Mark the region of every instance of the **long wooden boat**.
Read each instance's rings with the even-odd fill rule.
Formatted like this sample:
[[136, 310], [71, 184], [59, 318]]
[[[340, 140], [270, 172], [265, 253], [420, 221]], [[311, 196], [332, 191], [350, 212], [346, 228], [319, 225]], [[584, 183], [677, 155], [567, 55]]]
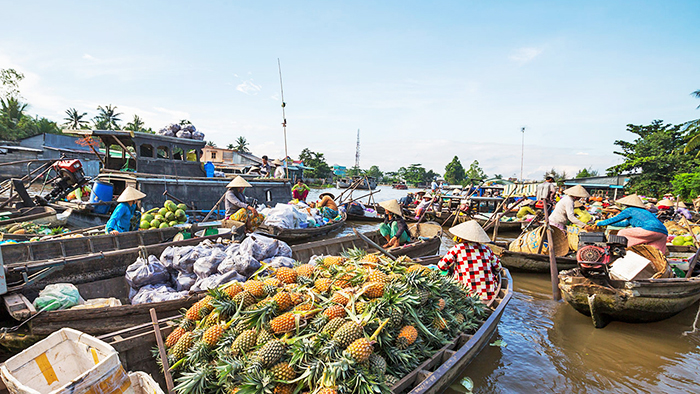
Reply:
[[12, 224], [40, 219], [56, 215], [56, 210], [45, 206], [38, 206], [34, 207], [13, 209], [6, 209], [0, 212], [0, 217], [4, 217], [5, 219], [0, 220], [0, 227]]
[[[463, 334], [458, 336], [392, 387], [392, 393], [429, 394], [441, 393], [458, 378], [490, 340], [495, 331], [507, 305], [513, 294], [513, 281], [507, 269], [501, 272], [500, 287], [495, 298], [487, 304], [490, 314], [473, 335]], [[150, 351], [156, 344], [155, 332], [151, 323], [146, 323], [123, 330], [100, 336], [99, 338], [114, 347], [120, 353], [120, 359], [127, 370], [138, 370], [150, 373], [161, 386], [165, 386], [164, 378]], [[176, 327], [175, 318], [159, 319], [160, 330], [164, 338]]]
[[281, 240], [290, 244], [296, 244], [309, 239], [327, 234], [340, 229], [344, 226], [347, 219], [347, 215], [341, 211], [341, 220], [336, 221], [322, 226], [316, 227], [293, 229], [288, 229], [275, 226], [261, 225], [255, 232]]
[[670, 278], [650, 279], [631, 281], [607, 280], [603, 282], [594, 281], [580, 275], [576, 270], [559, 273], [559, 287], [565, 300], [579, 312], [587, 316], [591, 316], [595, 328], [604, 328], [611, 320], [635, 323], [652, 322], [666, 319], [677, 314], [700, 300], [700, 277], [682, 278]]
[[[550, 271], [549, 254], [537, 254], [518, 252], [513, 252], [505, 249], [499, 257], [503, 266], [513, 271], [521, 272], [542, 273], [547, 273]], [[577, 267], [577, 260], [573, 257], [556, 257], [558, 271], [568, 270]]]

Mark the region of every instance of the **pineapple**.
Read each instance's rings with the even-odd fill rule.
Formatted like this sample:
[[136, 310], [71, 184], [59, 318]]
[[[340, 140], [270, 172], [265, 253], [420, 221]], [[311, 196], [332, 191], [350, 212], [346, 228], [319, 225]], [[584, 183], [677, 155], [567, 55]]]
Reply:
[[297, 279], [297, 273], [294, 269], [285, 267], [280, 267], [276, 273], [276, 278], [280, 280], [283, 283], [287, 284], [291, 284], [296, 283]]
[[296, 326], [296, 319], [295, 314], [291, 312], [287, 312], [275, 318], [270, 321], [270, 326], [272, 330], [275, 334], [285, 333], [294, 330]]
[[376, 282], [372, 282], [367, 284], [366, 284], [364, 288], [365, 290], [363, 294], [366, 297], [372, 299], [381, 297], [384, 293], [384, 283]]
[[315, 268], [313, 265], [309, 264], [303, 264], [296, 267], [297, 276], [310, 277], [313, 275]]
[[268, 342], [259, 349], [256, 354], [256, 361], [264, 367], [272, 365], [278, 361], [283, 355], [285, 351], [285, 347], [283, 343], [279, 340], [274, 339]]
[[318, 394], [338, 394], [338, 392], [336, 388], [332, 388], [326, 387], [327, 388], [323, 388], [316, 393]]
[[166, 348], [170, 348], [176, 344], [180, 338], [186, 331], [181, 327], [176, 327], [168, 336], [166, 339], [165, 344]]
[[295, 305], [299, 305], [300, 304], [305, 300], [305, 296], [303, 294], [295, 292], [291, 292], [289, 293], [293, 304]]
[[251, 293], [246, 290], [239, 293], [235, 296], [233, 297], [232, 301], [236, 306], [241, 305], [243, 309], [247, 308], [255, 303], [255, 298]]
[[396, 260], [397, 263], [402, 263], [404, 264], [409, 263], [413, 261], [411, 258], [405, 255], [401, 255], [403, 256], [399, 256]]
[[333, 335], [333, 340], [338, 344], [340, 348], [344, 348], [356, 340], [363, 336], [363, 327], [357, 323], [352, 321], [348, 321], [341, 326]]
[[388, 276], [383, 272], [379, 270], [374, 269], [369, 272], [366, 282], [376, 282], [380, 283], [385, 284], [388, 282]]
[[272, 333], [270, 331], [266, 330], [261, 330], [258, 335], [257, 338], [255, 345], [258, 346], [263, 345], [269, 341], [272, 340], [276, 339]]
[[277, 384], [273, 390], [273, 394], [293, 394], [295, 389], [296, 385], [292, 384]]
[[236, 338], [231, 346], [231, 351], [232, 355], [236, 356], [240, 354], [246, 354], [256, 346], [256, 341], [258, 337], [257, 330], [245, 330]]
[[193, 346], [194, 342], [194, 337], [191, 331], [186, 331], [180, 338], [175, 345], [170, 351], [170, 355], [174, 361], [182, 359], [185, 355], [188, 350]]
[[456, 322], [460, 325], [462, 325], [465, 321], [465, 316], [461, 313], [457, 313], [454, 315]]
[[365, 311], [367, 306], [367, 302], [361, 301], [359, 301], [355, 303], [355, 310], [357, 314], [361, 314]]
[[418, 264], [413, 264], [407, 269], [406, 273], [409, 274], [416, 271], [423, 275], [430, 273], [430, 269], [422, 265]]
[[207, 329], [212, 326], [217, 324], [220, 323], [220, 314], [215, 310], [214, 310], [206, 317], [202, 326], [203, 329]]
[[326, 267], [330, 267], [335, 265], [339, 265], [345, 262], [345, 258], [338, 256], [325, 256], [323, 260], [323, 266]]
[[322, 313], [323, 315], [328, 317], [329, 321], [337, 317], [344, 317], [346, 316], [346, 312], [343, 306], [335, 304], [334, 304], [325, 309]]
[[346, 351], [348, 355], [358, 363], [363, 363], [369, 360], [369, 358], [373, 351], [373, 343], [369, 340], [363, 337], [358, 339], [354, 341], [347, 347]]
[[446, 301], [443, 298], [439, 298], [441, 299], [438, 299], [438, 310], [440, 311], [444, 310], [446, 305]]
[[397, 328], [402, 324], [403, 320], [403, 314], [402, 310], [397, 307], [393, 307], [391, 311], [389, 318], [390, 324], [393, 327], [397, 327]]
[[242, 286], [239, 282], [235, 281], [233, 281], [223, 289], [223, 292], [228, 295], [228, 297], [232, 298], [242, 291], [243, 291], [243, 287]]
[[251, 279], [244, 282], [243, 287], [249, 293], [256, 298], [262, 298], [265, 296], [264, 287], [264, 283], [258, 280]]
[[385, 359], [381, 356], [375, 353], [371, 353], [369, 357], [369, 362], [371, 370], [379, 375], [384, 375], [386, 371], [387, 367], [387, 363]]
[[325, 324], [322, 330], [323, 333], [326, 333], [331, 336], [335, 334], [335, 333], [345, 322], [344, 318], [340, 317], [336, 317]]
[[447, 328], [446, 323], [444, 319], [438, 315], [433, 320], [433, 327], [439, 331], [445, 330]]
[[367, 254], [360, 260], [361, 264], [362, 262], [375, 263], [375, 264], [380, 263], [380, 261], [379, 257], [375, 254]]
[[216, 324], [205, 331], [202, 337], [201, 342], [209, 348], [213, 348], [219, 341], [222, 337], [224, 332], [228, 325], [220, 324]]
[[314, 285], [314, 289], [319, 293], [325, 293], [330, 289], [332, 282], [329, 278], [320, 278], [315, 281]]
[[292, 367], [286, 362], [280, 362], [269, 368], [270, 372], [275, 379], [281, 381], [290, 381], [296, 378], [296, 373]]
[[400, 380], [392, 375], [385, 375], [385, 378], [387, 386], [391, 388], [399, 382], [399, 381]]
[[214, 308], [212, 301], [214, 301], [213, 297], [209, 295], [208, 295], [203, 298], [203, 299], [198, 302], [201, 303], [201, 308], [199, 312], [199, 317], [202, 318], [210, 313]]
[[420, 305], [425, 305], [429, 299], [430, 297], [430, 292], [426, 290], [419, 290], [418, 293], [420, 301]]
[[345, 295], [344, 294], [339, 292], [335, 292], [331, 298], [331, 302], [339, 304], [343, 306], [347, 305], [349, 301], [349, 298]]
[[279, 287], [282, 285], [282, 281], [279, 280], [281, 279], [271, 277], [270, 278], [266, 278], [263, 282], [264, 285], [267, 286]]
[[416, 341], [418, 333], [415, 327], [411, 326], [404, 326], [400, 331], [397, 338], [396, 343], [396, 347], [400, 349], [405, 349]]

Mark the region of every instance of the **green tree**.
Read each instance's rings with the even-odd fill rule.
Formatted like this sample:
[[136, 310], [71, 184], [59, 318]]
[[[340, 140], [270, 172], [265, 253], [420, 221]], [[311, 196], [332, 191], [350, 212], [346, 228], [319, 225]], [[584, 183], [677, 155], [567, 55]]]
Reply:
[[189, 120], [185, 119], [183, 119], [179, 121], [179, 125], [183, 126], [186, 125], [190, 125], [192, 124]]
[[82, 119], [88, 114], [85, 112], [81, 114], [74, 108], [70, 108], [65, 111], [67, 116], [64, 119], [65, 122], [62, 124], [69, 129], [74, 130], [82, 129], [83, 127], [88, 125], [90, 123], [86, 119]]
[[308, 148], [304, 148], [299, 155], [299, 160], [303, 162], [305, 166], [311, 167], [315, 170], [304, 170], [304, 177], [321, 178], [328, 178], [332, 173], [331, 169], [326, 161], [323, 153], [317, 152], [313, 152]]
[[244, 136], [239, 136], [235, 142], [235, 148], [233, 148], [235, 151], [245, 153], [249, 153], [251, 152], [247, 149], [249, 144]]
[[700, 172], [693, 172], [691, 173], [683, 173], [675, 174], [671, 182], [673, 189], [673, 195], [680, 195], [684, 199], [693, 199], [699, 195], [700, 195]]
[[20, 97], [19, 84], [24, 78], [23, 74], [11, 68], [7, 69], [0, 69], [0, 82], [2, 86], [2, 90], [0, 93], [0, 98], [16, 98]]
[[26, 103], [21, 103], [16, 97], [8, 97], [5, 99], [0, 99], [0, 121], [5, 128], [9, 130], [13, 130], [18, 128], [19, 123], [25, 115], [24, 113], [28, 106]]
[[384, 175], [377, 165], [372, 165], [366, 173], [367, 176], [373, 177], [377, 179], [378, 181], [382, 181]]
[[578, 178], [595, 177], [599, 175], [599, 171], [592, 169], [592, 167], [588, 167], [590, 168], [585, 168], [578, 171], [575, 177], [576, 178]]
[[213, 141], [207, 141], [206, 146], [212, 147], [216, 147], [216, 143]]
[[116, 113], [117, 107], [110, 104], [104, 107], [100, 106], [97, 107], [98, 115], [94, 117], [95, 128], [99, 130], [119, 130], [120, 128], [119, 122], [122, 120], [118, 117], [123, 113]]
[[425, 168], [420, 164], [411, 164], [408, 168], [404, 167], [399, 168], [398, 175], [409, 184], [415, 185], [426, 182], [424, 180], [427, 174]]
[[566, 172], [566, 171], [559, 172], [554, 168], [552, 168], [552, 169], [548, 171], [543, 175], [543, 179], [545, 179], [548, 175], [552, 175], [554, 177], [555, 181], [557, 184], [561, 184], [568, 176]]
[[476, 184], [487, 178], [486, 174], [480, 166], [478, 161], [474, 160], [470, 165], [469, 169], [465, 171], [465, 176], [471, 184]]
[[[700, 145], [700, 119], [696, 119], [686, 122], [683, 126], [683, 130], [689, 137], [688, 141], [684, 148], [684, 152], [688, 153], [697, 149]], [[700, 90], [697, 90], [690, 94], [695, 97], [700, 99]], [[696, 156], [700, 156], [700, 150], [698, 150]], [[697, 106], [696, 109], [700, 109], [700, 105]]]
[[145, 123], [143, 121], [139, 116], [135, 114], [131, 122], [127, 123], [125, 130], [133, 131], [137, 132], [141, 132], [145, 131], [144, 128]]
[[230, 144], [232, 143], [228, 144], [226, 148], [230, 150], [234, 150], [235, 147], [234, 144]]
[[446, 165], [445, 169], [445, 173], [444, 177], [446, 181], [450, 184], [460, 184], [464, 181], [465, 175], [465, 171], [460, 161], [457, 156], [454, 156], [451, 162]]
[[625, 173], [638, 173], [639, 175], [631, 179], [627, 187], [630, 192], [655, 196], [661, 195], [671, 190], [674, 174], [683, 173], [692, 173], [700, 162], [692, 155], [683, 154], [683, 148], [687, 142], [689, 136], [681, 131], [682, 125], [663, 124], [662, 120], [655, 120], [649, 125], [628, 125], [626, 130], [638, 136], [633, 142], [618, 140], [613, 143], [620, 147], [620, 151], [613, 152], [623, 157], [625, 162], [607, 169], [608, 175], [613, 176]]

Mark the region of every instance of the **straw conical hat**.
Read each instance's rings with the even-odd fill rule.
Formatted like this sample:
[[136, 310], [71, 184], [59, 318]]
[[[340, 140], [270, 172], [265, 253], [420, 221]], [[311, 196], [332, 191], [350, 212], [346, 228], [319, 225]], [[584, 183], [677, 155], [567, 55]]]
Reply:
[[586, 191], [584, 187], [580, 185], [576, 185], [565, 190], [564, 191], [563, 193], [573, 197], [583, 198], [587, 198], [591, 195]]
[[632, 194], [622, 198], [618, 200], [615, 202], [626, 206], [642, 208], [646, 208], [643, 202], [640, 197], [636, 194]]
[[393, 200], [389, 200], [381, 202], [378, 204], [382, 207], [387, 211], [393, 213], [397, 215], [402, 216], [402, 212], [399, 204], [397, 200], [395, 199], [391, 199]]
[[323, 196], [328, 195], [330, 198], [334, 200], [335, 198], [334, 194], [329, 192], [324, 192], [320, 194], [319, 193], [319, 198], [323, 198]]
[[666, 206], [670, 207], [674, 205], [674, 204], [671, 200], [667, 199], [663, 199], [657, 203], [657, 206]]
[[273, 160], [272, 163], [274, 165], [279, 166], [283, 165], [283, 162], [281, 160], [277, 159]]
[[574, 204], [574, 208], [580, 208], [584, 206], [582, 202], [578, 201], [575, 201]]
[[451, 228], [449, 230], [451, 234], [464, 240], [473, 242], [482, 243], [487, 243], [491, 241], [486, 233], [476, 220], [472, 220], [465, 222]]
[[687, 205], [683, 202], [682, 201], [678, 203], [678, 207], [681, 208], [687, 208]]
[[117, 200], [117, 202], [124, 202], [137, 201], [147, 196], [143, 193], [131, 186], [128, 186], [120, 195]]
[[230, 182], [227, 186], [227, 188], [240, 187], [252, 187], [252, 185], [247, 182], [243, 177], [239, 176], [238, 176]]

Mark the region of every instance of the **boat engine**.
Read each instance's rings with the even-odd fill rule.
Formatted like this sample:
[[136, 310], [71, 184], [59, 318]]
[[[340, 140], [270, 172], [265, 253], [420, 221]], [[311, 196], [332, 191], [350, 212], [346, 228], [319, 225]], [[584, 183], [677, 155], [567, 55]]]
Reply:
[[582, 274], [587, 277], [596, 276], [608, 276], [608, 266], [616, 259], [625, 255], [627, 240], [625, 237], [614, 235], [609, 235], [606, 243], [604, 233], [579, 233], [579, 248], [576, 255], [579, 268]]
[[56, 175], [50, 182], [53, 188], [52, 191], [42, 198], [46, 202], [53, 202], [61, 199], [68, 195], [70, 192], [86, 184], [89, 181], [85, 178], [82, 164], [79, 159], [73, 159], [69, 160], [63, 160], [55, 162], [52, 166], [52, 168]]

